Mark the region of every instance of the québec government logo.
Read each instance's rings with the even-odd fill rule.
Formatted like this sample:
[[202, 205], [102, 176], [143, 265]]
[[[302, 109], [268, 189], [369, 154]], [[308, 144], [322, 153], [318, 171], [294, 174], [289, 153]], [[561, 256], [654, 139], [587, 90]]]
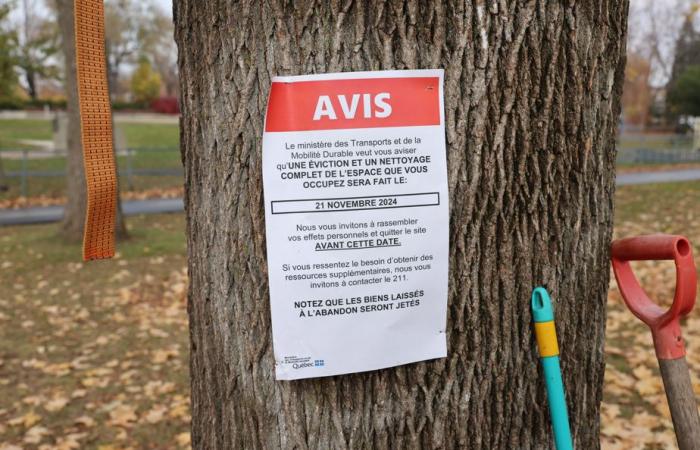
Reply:
[[324, 367], [325, 363], [324, 360], [315, 360], [312, 362], [310, 361], [295, 363], [291, 366], [295, 369], [300, 369], [312, 367]]

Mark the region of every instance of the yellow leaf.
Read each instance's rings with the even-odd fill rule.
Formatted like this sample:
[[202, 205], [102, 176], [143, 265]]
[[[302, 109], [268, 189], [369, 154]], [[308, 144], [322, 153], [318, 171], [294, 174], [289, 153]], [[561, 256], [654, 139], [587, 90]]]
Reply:
[[176, 441], [178, 445], [183, 446], [190, 446], [191, 444], [191, 436], [189, 432], [185, 432], [178, 434], [176, 437]]
[[43, 370], [43, 372], [50, 375], [59, 376], [64, 376], [70, 373], [71, 367], [71, 363], [59, 363], [57, 364], [51, 364], [46, 366]]
[[45, 409], [50, 412], [55, 412], [60, 410], [65, 407], [69, 400], [67, 397], [56, 396], [44, 404]]
[[635, 387], [639, 394], [645, 397], [650, 395], [657, 394], [663, 392], [663, 386], [662, 382], [658, 377], [654, 377], [639, 381], [635, 383]]
[[81, 384], [86, 387], [97, 387], [102, 388], [106, 387], [109, 383], [109, 378], [86, 377], [81, 380]]
[[178, 352], [172, 349], [161, 349], [153, 351], [153, 362], [157, 364], [164, 363], [172, 357], [177, 356]]
[[81, 398], [86, 396], [87, 392], [85, 389], [78, 389], [74, 391], [73, 392], [71, 395], [72, 398]]
[[660, 394], [646, 399], [648, 403], [651, 403], [660, 414], [663, 418], [670, 420], [671, 416], [670, 409], [666, 398], [664, 394]]
[[156, 405], [150, 410], [145, 414], [144, 418], [147, 422], [153, 424], [161, 421], [164, 417], [167, 410], [164, 406], [160, 405]]
[[49, 430], [46, 428], [38, 425], [29, 429], [25, 434], [23, 441], [29, 444], [38, 444], [43, 438], [43, 437], [49, 433]]
[[607, 403], [603, 403], [601, 406], [601, 423], [606, 424], [613, 421], [618, 420], [619, 415], [620, 413], [620, 409], [619, 405], [615, 404]]
[[91, 417], [87, 416], [80, 416], [82, 417], [78, 417], [75, 421], [76, 424], [81, 425], [82, 425], [89, 428], [90, 427], [94, 426], [95, 422]]
[[129, 405], [119, 404], [109, 413], [110, 417], [110, 423], [115, 426], [127, 427], [137, 420], [135, 409]]
[[30, 428], [41, 420], [41, 417], [32, 411], [24, 415], [8, 421], [8, 425], [15, 426], [22, 425], [26, 428]]
[[671, 429], [667, 429], [662, 431], [655, 431], [655, 443], [661, 446], [659, 448], [671, 449], [676, 448], [677, 444], [675, 433]]
[[128, 437], [128, 435], [125, 429], [121, 428], [119, 428], [117, 432], [116, 439], [122, 441], [127, 439]]
[[88, 434], [84, 433], [74, 433], [68, 435], [64, 437], [59, 438], [52, 450], [69, 450], [80, 449], [82, 446], [79, 440], [83, 439]]
[[645, 411], [636, 413], [630, 418], [630, 422], [639, 427], [652, 429], [659, 425], [659, 418], [652, 415]]
[[38, 405], [44, 401], [44, 397], [43, 396], [35, 395], [31, 395], [22, 399], [22, 402], [26, 404], [34, 406]]
[[5, 443], [1, 443], [0, 446], [0, 450], [23, 450], [22, 447], [17, 446], [12, 444]]
[[638, 380], [644, 380], [653, 376], [653, 374], [651, 370], [647, 367], [643, 365], [642, 365], [635, 367], [632, 372]]

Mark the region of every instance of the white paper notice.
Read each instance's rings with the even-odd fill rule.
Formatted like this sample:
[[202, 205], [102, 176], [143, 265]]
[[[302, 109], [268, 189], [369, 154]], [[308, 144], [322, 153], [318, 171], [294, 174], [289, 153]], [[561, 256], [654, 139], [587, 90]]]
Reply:
[[420, 70], [346, 73], [273, 78], [263, 138], [263, 168], [267, 246], [274, 349], [277, 379], [284, 380], [326, 376], [372, 370], [446, 356], [446, 318], [448, 271], [448, 216], [442, 70]]

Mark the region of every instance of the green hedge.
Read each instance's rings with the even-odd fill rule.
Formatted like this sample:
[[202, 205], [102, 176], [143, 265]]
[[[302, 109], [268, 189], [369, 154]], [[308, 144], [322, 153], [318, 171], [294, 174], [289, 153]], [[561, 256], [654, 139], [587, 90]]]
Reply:
[[23, 108], [23, 103], [21, 100], [17, 99], [0, 98], [0, 110], [18, 110]]
[[11, 110], [34, 109], [43, 109], [47, 105], [52, 109], [66, 109], [66, 99], [60, 99], [56, 100], [52, 99], [40, 100], [42, 99], [32, 100], [25, 100], [13, 98], [0, 98], [0, 110]]

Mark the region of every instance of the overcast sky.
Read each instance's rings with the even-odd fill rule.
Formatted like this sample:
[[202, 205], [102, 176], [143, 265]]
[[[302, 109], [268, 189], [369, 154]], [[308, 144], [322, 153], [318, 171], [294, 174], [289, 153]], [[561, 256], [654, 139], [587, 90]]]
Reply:
[[171, 16], [172, 14], [172, 0], [155, 0], [155, 2], [161, 6], [161, 7], [167, 14]]
[[[30, 3], [34, 13], [41, 15], [47, 15], [47, 10], [45, 2], [47, 0], [36, 0]], [[160, 6], [163, 11], [169, 16], [172, 16], [172, 0], [149, 0], [147, 1], [152, 2]], [[13, 10], [9, 16], [14, 20], [21, 20], [21, 6], [20, 2], [16, 2], [15, 6]]]

